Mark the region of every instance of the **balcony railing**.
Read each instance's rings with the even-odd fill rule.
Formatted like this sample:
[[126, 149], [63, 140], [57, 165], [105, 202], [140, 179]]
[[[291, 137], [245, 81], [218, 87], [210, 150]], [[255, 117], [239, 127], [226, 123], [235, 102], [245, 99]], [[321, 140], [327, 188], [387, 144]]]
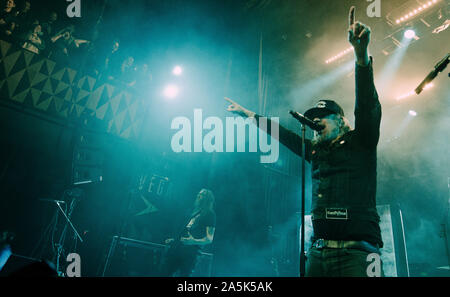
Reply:
[[114, 85], [84, 74], [41, 56], [15, 46], [0, 39], [0, 100], [10, 104], [19, 105], [57, 119], [75, 119], [87, 115], [94, 117], [104, 122], [106, 132], [128, 139], [133, 139], [138, 137], [142, 122], [142, 104], [135, 92], [131, 92], [122, 86]]

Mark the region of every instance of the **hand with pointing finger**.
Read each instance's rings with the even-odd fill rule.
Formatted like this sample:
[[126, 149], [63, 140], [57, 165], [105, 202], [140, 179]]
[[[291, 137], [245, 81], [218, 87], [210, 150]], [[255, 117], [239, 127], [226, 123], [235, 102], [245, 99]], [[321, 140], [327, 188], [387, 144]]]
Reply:
[[349, 13], [349, 19], [348, 40], [352, 45], [354, 49], [358, 65], [364, 65], [362, 66], [368, 65], [369, 61], [368, 54], [368, 47], [370, 40], [370, 36], [371, 32], [369, 27], [355, 20], [355, 6], [351, 6]]
[[225, 100], [232, 104], [228, 107], [227, 111], [229, 111], [235, 114], [246, 117], [253, 117], [255, 116], [255, 112], [253, 112], [243, 107], [229, 98], [225, 97]]

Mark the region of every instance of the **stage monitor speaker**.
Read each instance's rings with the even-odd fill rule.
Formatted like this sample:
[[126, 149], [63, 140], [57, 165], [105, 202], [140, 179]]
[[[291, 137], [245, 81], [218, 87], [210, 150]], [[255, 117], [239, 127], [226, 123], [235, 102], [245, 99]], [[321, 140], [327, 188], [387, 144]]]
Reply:
[[[161, 277], [161, 267], [164, 254], [167, 247], [166, 245], [159, 244], [122, 237], [114, 236], [111, 243], [101, 276], [110, 277]], [[193, 276], [201, 276], [206, 277], [211, 276], [213, 255], [209, 253], [201, 253], [197, 260], [197, 264], [192, 275]]]

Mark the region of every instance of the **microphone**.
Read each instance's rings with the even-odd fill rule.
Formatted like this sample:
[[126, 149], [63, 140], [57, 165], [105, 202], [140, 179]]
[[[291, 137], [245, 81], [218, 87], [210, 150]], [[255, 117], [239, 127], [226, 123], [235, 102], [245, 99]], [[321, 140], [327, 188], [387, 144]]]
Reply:
[[313, 130], [318, 131], [318, 132], [324, 129], [325, 127], [325, 126], [318, 124], [313, 121], [309, 119], [303, 115], [297, 112], [291, 111], [289, 111], [290, 114], [302, 124], [307, 126]]
[[447, 66], [450, 61], [450, 53], [435, 65], [435, 69], [428, 74], [427, 76], [420, 84], [415, 90], [415, 94], [419, 94], [422, 92], [426, 85], [430, 83], [438, 74], [438, 73], [443, 71]]

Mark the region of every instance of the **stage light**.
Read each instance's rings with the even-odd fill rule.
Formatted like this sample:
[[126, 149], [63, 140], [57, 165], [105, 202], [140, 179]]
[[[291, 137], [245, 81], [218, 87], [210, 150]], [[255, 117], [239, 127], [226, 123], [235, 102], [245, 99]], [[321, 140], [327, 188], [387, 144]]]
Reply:
[[408, 39], [411, 39], [415, 37], [416, 35], [414, 30], [408, 29], [410, 30], [406, 30], [404, 34], [404, 37]]
[[346, 49], [334, 56], [330, 58], [325, 61], [326, 64], [330, 64], [330, 63], [335, 61], [340, 58], [350, 53], [353, 49], [353, 47], [350, 47]]
[[406, 21], [424, 10], [431, 7], [432, 6], [439, 1], [437, 0], [432, 0], [434, 1], [429, 1], [426, 3], [424, 3], [424, 4], [412, 9], [404, 15], [396, 19], [395, 23], [398, 24], [402, 23], [402, 22]]
[[183, 70], [180, 66], [176, 66], [173, 70], [172, 73], [177, 76], [180, 76], [182, 74]]
[[177, 96], [179, 92], [179, 88], [175, 85], [171, 85], [173, 84], [166, 86], [166, 88], [164, 90], [164, 96], [168, 98], [168, 99], [172, 99], [176, 97]]
[[[415, 90], [411, 91], [402, 95], [397, 97], [396, 100], [401, 100], [411, 96], [416, 95], [415, 91], [413, 91]], [[427, 84], [424, 88], [424, 90], [427, 90], [433, 87], [434, 86], [433, 83], [431, 83]]]
[[413, 110], [410, 110], [409, 113], [409, 115], [414, 117], [417, 116], [417, 112]]

